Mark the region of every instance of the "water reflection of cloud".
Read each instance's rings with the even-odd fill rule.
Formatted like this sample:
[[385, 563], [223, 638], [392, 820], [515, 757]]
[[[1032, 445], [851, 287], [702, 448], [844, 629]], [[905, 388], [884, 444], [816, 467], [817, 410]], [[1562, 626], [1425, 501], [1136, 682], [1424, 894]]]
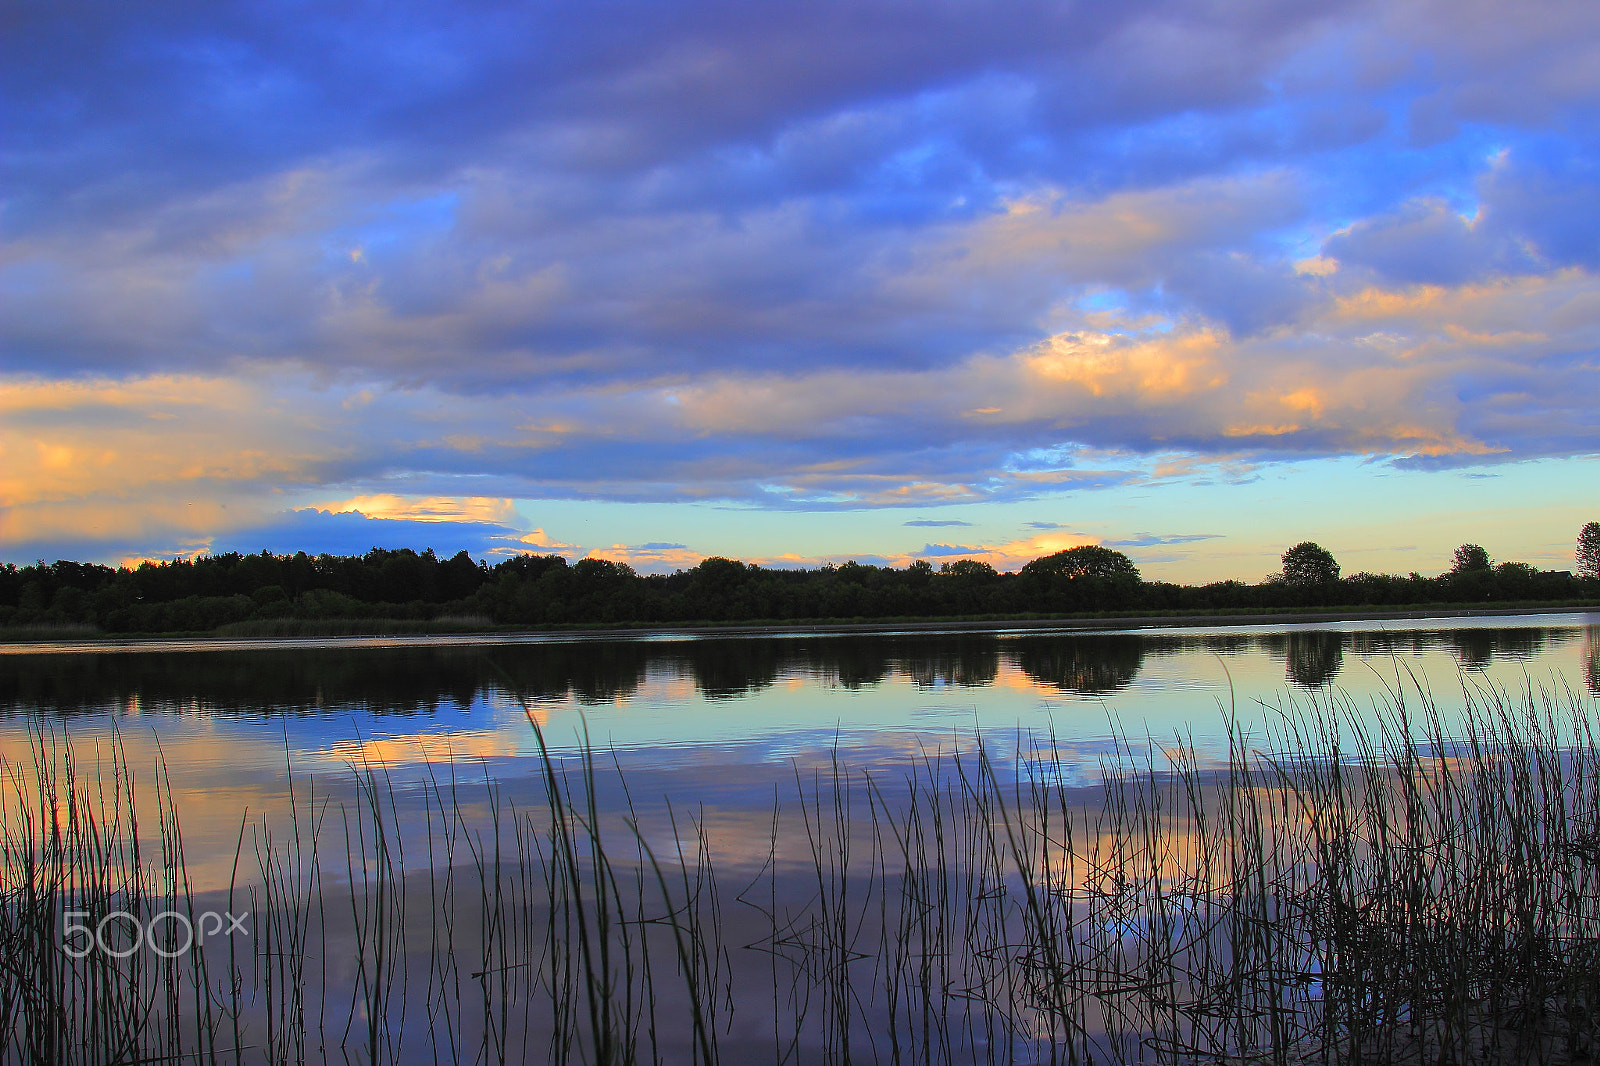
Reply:
[[[214, 651], [0, 656], [0, 714], [37, 712], [85, 723], [113, 714], [180, 731], [227, 720], [238, 733], [273, 733], [280, 763], [285, 736], [296, 751], [327, 753], [359, 732], [369, 737], [403, 737], [411, 731], [520, 738], [488, 744], [479, 754], [497, 758], [516, 749], [529, 730], [525, 708], [564, 745], [574, 742], [568, 725], [586, 717], [603, 744], [681, 749], [769, 736], [795, 739], [817, 724], [861, 728], [863, 736], [911, 722], [926, 731], [966, 719], [1004, 725], [1053, 719], [1100, 733], [1111, 715], [1150, 722], [1156, 732], [1281, 690], [1286, 681], [1302, 689], [1336, 685], [1375, 691], [1406, 669], [1453, 679], [1458, 667], [1558, 669], [1563, 649], [1572, 649], [1571, 669], [1593, 686], [1597, 672], [1593, 628], [1489, 625], [1478, 620], [1438, 630], [1295, 626], [1281, 630], [1104, 633], [914, 634], [635, 641], [607, 639], [501, 644]], [[1353, 671], [1356, 660], [1376, 669]]]
[[388, 768], [478, 761], [516, 756], [525, 753], [531, 744], [525, 730], [521, 737], [504, 730], [473, 730], [445, 733], [419, 733], [339, 740], [323, 750], [303, 753], [301, 759], [311, 762], [321, 761], [358, 767], [371, 766]]

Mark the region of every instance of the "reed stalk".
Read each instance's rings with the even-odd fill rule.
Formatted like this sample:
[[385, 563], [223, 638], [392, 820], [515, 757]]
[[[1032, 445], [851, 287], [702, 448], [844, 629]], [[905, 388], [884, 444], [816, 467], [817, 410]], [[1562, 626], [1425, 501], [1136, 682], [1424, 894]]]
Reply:
[[[1600, 1053], [1600, 754], [1592, 701], [1569, 692], [1469, 690], [1448, 720], [1420, 684], [1398, 682], [1375, 720], [1328, 691], [1286, 707], [1254, 734], [1227, 717], [1225, 753], [1207, 758], [1188, 736], [1163, 744], [1119, 738], [1093, 793], [1073, 784], [1056, 737], [1021, 737], [1009, 763], [985, 746], [921, 753], [898, 774], [851, 770], [841, 752], [773, 798], [769, 855], [756, 875], [719, 872], [713, 818], [635, 802], [616, 758], [608, 764], [584, 737], [574, 757], [559, 757], [531, 713], [540, 793], [520, 806], [500, 780], [470, 802], [453, 763], [418, 787], [399, 784], [383, 764], [358, 763], [344, 784], [290, 778], [287, 818], [243, 817], [226, 893], [195, 891], [171, 780], [161, 764], [136, 768], [117, 734], [98, 748], [73, 742], [57, 724], [33, 724], [29, 759], [0, 767], [0, 1060], [23, 1063], [551, 1062], [596, 1064], [843, 1063], [1580, 1063]], [[249, 905], [251, 934], [180, 945], [182, 920]]]

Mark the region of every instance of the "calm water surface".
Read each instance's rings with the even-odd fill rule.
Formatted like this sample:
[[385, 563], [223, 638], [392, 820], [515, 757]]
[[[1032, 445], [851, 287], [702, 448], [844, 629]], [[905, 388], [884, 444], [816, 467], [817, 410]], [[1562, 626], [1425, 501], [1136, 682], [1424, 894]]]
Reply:
[[636, 795], [730, 811], [766, 809], [776, 784], [837, 757], [852, 770], [888, 770], [921, 753], [970, 748], [978, 734], [1001, 760], [1046, 742], [1086, 784], [1095, 780], [1117, 734], [1169, 743], [1180, 737], [1204, 756], [1225, 752], [1227, 711], [1258, 731], [1286, 705], [1343, 700], [1368, 712], [1399, 685], [1414, 706], [1425, 689], [1447, 716], [1459, 712], [1466, 690], [1542, 688], [1591, 701], [1600, 689], [1600, 613], [1491, 618], [1095, 632], [1025, 631], [716, 637], [326, 640], [250, 645], [191, 642], [124, 647], [0, 648], [0, 753], [14, 764], [28, 762], [30, 721], [54, 722], [84, 751], [119, 737], [136, 767], [160, 755], [169, 769], [189, 840], [233, 840], [243, 810], [266, 811], [284, 802], [289, 782], [337, 782], [361, 761], [382, 765], [401, 788], [450, 772], [477, 780], [530, 781], [536, 748], [530, 716], [558, 752], [574, 752], [584, 736], [618, 762]]

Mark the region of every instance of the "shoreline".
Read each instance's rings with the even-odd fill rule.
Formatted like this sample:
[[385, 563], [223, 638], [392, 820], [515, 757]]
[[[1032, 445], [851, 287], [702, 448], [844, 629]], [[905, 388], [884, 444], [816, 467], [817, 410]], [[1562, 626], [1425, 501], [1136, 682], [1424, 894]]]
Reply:
[[[513, 643], [563, 643], [610, 639], [629, 640], [697, 639], [915, 633], [1104, 632], [1177, 630], [1206, 627], [1368, 622], [1559, 615], [1600, 614], [1600, 603], [1563, 604], [1486, 607], [1453, 606], [1392, 608], [1314, 608], [1302, 610], [1133, 614], [1031, 618], [889, 619], [829, 622], [700, 623], [528, 629], [428, 630], [423, 622], [418, 630], [382, 632], [383, 620], [375, 620], [370, 632], [243, 636], [198, 633], [94, 636], [75, 632], [57, 639], [8, 640], [0, 634], [0, 655], [157, 651], [215, 650], [221, 646], [242, 651], [306, 647], [509, 644]], [[363, 619], [337, 620], [358, 629]]]

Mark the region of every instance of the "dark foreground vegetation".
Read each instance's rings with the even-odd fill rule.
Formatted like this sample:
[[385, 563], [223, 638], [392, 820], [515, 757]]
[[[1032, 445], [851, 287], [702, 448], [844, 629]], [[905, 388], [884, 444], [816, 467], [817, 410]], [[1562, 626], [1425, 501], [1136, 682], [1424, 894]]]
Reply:
[[[857, 1063], [1590, 1063], [1600, 1046], [1600, 751], [1586, 700], [1481, 693], [1452, 727], [1396, 692], [1381, 731], [1363, 731], [1351, 709], [1327, 702], [1289, 713], [1268, 737], [1233, 736], [1222, 766], [1203, 765], [1182, 746], [1161, 758], [1123, 747], [1099, 790], [1072, 785], [1045, 737], [1009, 771], [979, 752], [913, 759], [900, 780], [824, 765], [774, 801], [766, 860], [724, 866], [716, 820], [636, 807], [608, 766], [592, 757], [535, 761], [543, 792], [519, 808], [494, 784], [463, 785], [446, 767], [424, 786], [396, 786], [379, 766], [360, 766], [337, 800], [300, 780], [289, 819], [242, 822], [232, 887], [206, 895], [189, 884], [178, 811], [160, 787], [141, 824], [137, 781], [152, 771], [114, 755], [98, 764], [41, 725], [29, 759], [9, 767], [0, 860], [0, 1060], [22, 1063], [248, 1062]], [[184, 946], [183, 922], [207, 911], [249, 912], [249, 933]], [[134, 944], [128, 929], [161, 930]]]
[[1492, 564], [1484, 548], [1463, 544], [1450, 570], [1436, 577], [1361, 573], [1344, 577], [1330, 553], [1310, 542], [1285, 551], [1283, 571], [1255, 584], [1232, 580], [1195, 587], [1144, 580], [1127, 555], [1099, 546], [1078, 547], [1033, 561], [1014, 574], [969, 558], [934, 566], [922, 559], [903, 569], [848, 563], [809, 570], [770, 569], [718, 557], [669, 575], [639, 575], [625, 564], [590, 557], [571, 564], [559, 556], [518, 556], [489, 567], [462, 552], [445, 560], [428, 551], [374, 549], [363, 556], [227, 554], [122, 569], [74, 562], [0, 567], [0, 630], [48, 634], [222, 632], [240, 637], [336, 631], [339, 623], [383, 622], [390, 631], [513, 626], [1048, 616], [1082, 613], [1170, 613], [1600, 602], [1600, 557], [1588, 557], [1580, 540], [1578, 572], [1542, 571], [1522, 562]]

